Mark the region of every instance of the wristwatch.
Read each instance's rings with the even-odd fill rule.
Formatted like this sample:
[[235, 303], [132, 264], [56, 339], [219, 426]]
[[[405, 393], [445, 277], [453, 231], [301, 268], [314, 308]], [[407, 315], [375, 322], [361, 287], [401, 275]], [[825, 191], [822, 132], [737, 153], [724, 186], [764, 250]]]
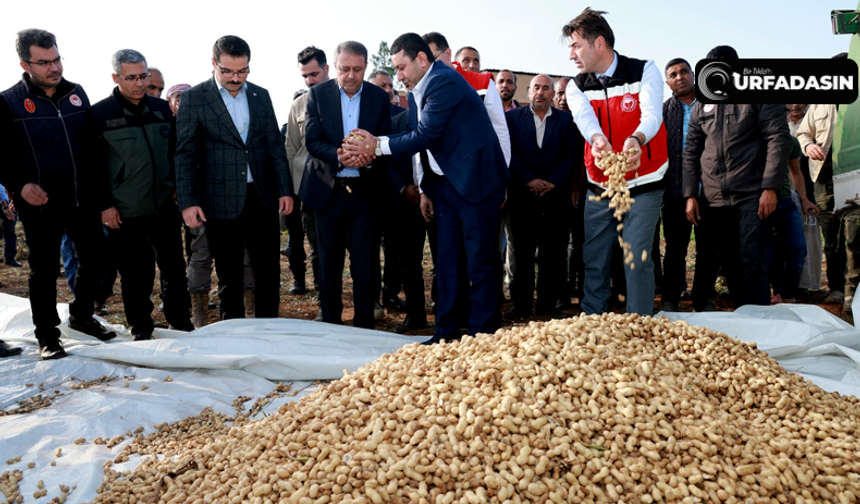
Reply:
[[375, 151], [375, 155], [378, 157], [383, 155], [381, 148], [381, 142], [378, 138], [376, 141]]

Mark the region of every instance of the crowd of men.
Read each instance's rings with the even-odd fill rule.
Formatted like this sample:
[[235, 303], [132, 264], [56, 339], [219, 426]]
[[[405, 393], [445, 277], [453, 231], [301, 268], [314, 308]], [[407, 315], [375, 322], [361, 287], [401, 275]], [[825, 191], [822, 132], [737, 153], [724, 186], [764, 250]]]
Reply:
[[[587, 8], [562, 29], [579, 75], [557, 79], [540, 73], [528, 83], [528, 104], [514, 100], [518, 79], [513, 71], [480, 72], [480, 51], [468, 45], [454, 53], [441, 33], [400, 35], [389, 48], [396, 78], [408, 89], [405, 109], [388, 72], [368, 72], [367, 48], [354, 40], [336, 46], [333, 79], [326, 53], [311, 45], [298, 54], [297, 67], [308, 89], [295, 95], [288, 118], [280, 132], [268, 90], [249, 82], [251, 49], [242, 38], [227, 35], [214, 42], [211, 77], [196, 86], [172, 85], [162, 101], [166, 78], [137, 51], [125, 48], [112, 56], [114, 92], [93, 105], [80, 85], [64, 80], [62, 59], [54, 35], [38, 28], [19, 32], [16, 44], [24, 75], [0, 100], [0, 135], [8, 158], [0, 176], [20, 216], [29, 248], [31, 310], [42, 359], [64, 358], [55, 303], [61, 239], [70, 239], [77, 263], [68, 326], [105, 341], [115, 337], [92, 316], [102, 284], [114, 282], [106, 267], [113, 264], [121, 277], [122, 300], [134, 340], [151, 340], [154, 327], [150, 297], [158, 265], [165, 318], [172, 329], [188, 331], [206, 324], [213, 261], [217, 275], [220, 319], [279, 316], [280, 230], [288, 231], [287, 255], [293, 280], [289, 295], [306, 294], [306, 261], [310, 259], [321, 322], [341, 324], [343, 268], [349, 251], [355, 327], [373, 328], [384, 304], [407, 313], [398, 333], [428, 327], [422, 260], [427, 236], [434, 266], [432, 297], [436, 331], [429, 344], [496, 330], [501, 324], [537, 315], [563, 317], [575, 298], [586, 314], [607, 312], [622, 295], [628, 312], [651, 316], [658, 291], [665, 311], [676, 311], [681, 298], [691, 295], [695, 311], [715, 310], [717, 275], [725, 276], [735, 306], [794, 301], [799, 288], [819, 288], [821, 265], [805, 227], [819, 227], [801, 214], [817, 215], [824, 233], [831, 301], [849, 304], [857, 282], [853, 243], [838, 243], [849, 232], [833, 204], [831, 145], [836, 106], [803, 106], [761, 105], [706, 105], [696, 102], [692, 66], [683, 58], [672, 59], [661, 72], [654, 61], [630, 58], [614, 51], [615, 35], [601, 12]], [[608, 179], [599, 162], [607, 153], [628, 151], [626, 180], [635, 203], [619, 222], [603, 193]], [[687, 249], [694, 226], [697, 252], [692, 295], [686, 290]], [[734, 48], [718, 45], [707, 58], [737, 59]], [[21, 352], [0, 342], [0, 358]], [[507, 283], [513, 308], [501, 312]], [[666, 255], [659, 253], [661, 221]], [[664, 79], [673, 95], [663, 101]]]

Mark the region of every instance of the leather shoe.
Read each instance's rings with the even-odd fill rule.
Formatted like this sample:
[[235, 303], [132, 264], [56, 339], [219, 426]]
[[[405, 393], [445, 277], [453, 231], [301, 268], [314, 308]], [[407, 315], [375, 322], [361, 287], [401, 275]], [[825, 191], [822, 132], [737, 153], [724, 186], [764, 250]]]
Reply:
[[13, 347], [2, 341], [0, 341], [0, 358], [4, 358], [14, 356], [22, 353], [22, 349], [18, 347]]
[[22, 267], [22, 264], [15, 259], [11, 259], [11, 260], [6, 261], [6, 265], [10, 267], [14, 267], [17, 268]]
[[431, 339], [421, 343], [423, 345], [431, 345], [435, 344], [448, 343], [462, 339], [463, 335], [461, 332], [458, 331], [447, 336], [441, 337], [438, 335], [434, 335]]
[[49, 342], [44, 344], [40, 343], [40, 354], [41, 360], [54, 360], [63, 358], [68, 355], [65, 351], [62, 345], [59, 340]]
[[133, 341], [142, 341], [153, 340], [154, 338], [151, 333], [138, 333], [133, 335]]
[[407, 307], [406, 306], [406, 302], [396, 295], [391, 297], [384, 299], [383, 306], [388, 306], [396, 310], [401, 312], [405, 312]]
[[82, 320], [76, 320], [73, 316], [69, 316], [69, 327], [86, 334], [97, 338], [102, 341], [107, 341], [113, 339], [116, 335], [114, 332], [106, 330], [98, 321], [91, 317], [86, 318]]
[[409, 332], [419, 330], [428, 327], [427, 319], [416, 318], [414, 319], [408, 316], [407, 316], [403, 322], [395, 327], [395, 331], [399, 334], [403, 334]]
[[190, 321], [185, 324], [180, 325], [176, 326], [172, 325], [168, 325], [168, 329], [173, 330], [185, 332], [191, 332], [195, 330], [195, 327]]
[[297, 283], [295, 283], [291, 289], [288, 292], [289, 295], [303, 295], [305, 292], [305, 288], [304, 286]]

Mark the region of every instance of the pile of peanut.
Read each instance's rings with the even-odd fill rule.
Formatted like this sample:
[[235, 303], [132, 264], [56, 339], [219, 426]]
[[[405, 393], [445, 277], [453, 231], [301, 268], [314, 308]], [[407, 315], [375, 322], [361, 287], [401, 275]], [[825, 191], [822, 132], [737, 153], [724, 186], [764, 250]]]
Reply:
[[371, 363], [259, 421], [239, 423], [223, 435], [181, 436], [176, 443], [146, 457], [134, 472], [107, 472], [95, 502], [135, 504], [139, 502], [182, 503], [450, 503], [744, 502], [857, 502], [860, 497], [860, 401], [826, 392], [782, 368], [752, 344], [744, 344], [719, 333], [662, 318], [607, 314], [514, 327], [448, 344], [427, 346], [410, 344]]
[[[623, 240], [621, 233], [624, 227], [623, 220], [624, 215], [629, 212], [635, 199], [631, 197], [628, 183], [625, 177], [628, 171], [627, 159], [639, 151], [635, 149], [624, 151], [607, 153], [595, 161], [598, 168], [602, 169], [609, 179], [600, 186], [607, 188], [600, 196], [589, 196], [593, 201], [609, 198], [609, 208], [614, 210], [613, 216], [619, 223], [616, 228], [618, 233], [618, 240], [622, 250], [625, 265], [629, 265], [631, 269], [635, 269], [634, 258], [631, 245]], [[641, 254], [641, 262], [645, 262], [648, 256], [648, 251], [643, 250]]]

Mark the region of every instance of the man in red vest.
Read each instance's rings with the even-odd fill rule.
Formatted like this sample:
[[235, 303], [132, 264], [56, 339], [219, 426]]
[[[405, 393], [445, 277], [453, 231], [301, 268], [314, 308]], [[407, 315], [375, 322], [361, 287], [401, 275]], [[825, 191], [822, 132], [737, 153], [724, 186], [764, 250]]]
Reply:
[[[607, 312], [610, 289], [610, 262], [613, 245], [620, 234], [630, 246], [636, 260], [624, 267], [627, 286], [627, 312], [650, 316], [653, 312], [655, 287], [654, 264], [651, 257], [642, 258], [642, 251], [652, 251], [655, 229], [661, 208], [664, 185], [663, 177], [668, 167], [666, 132], [662, 122], [663, 83], [661, 75], [654, 62], [629, 58], [614, 52], [614, 35], [602, 12], [587, 8], [563, 28], [563, 36], [569, 41], [570, 55], [581, 73], [569, 83], [566, 93], [568, 104], [578, 127], [588, 144], [585, 150], [588, 196], [585, 205], [585, 240], [583, 248], [583, 260], [585, 264], [584, 298], [581, 305], [586, 314]], [[635, 203], [623, 219], [623, 232], [619, 231], [607, 198], [592, 202], [591, 197], [601, 194], [608, 179], [603, 170], [597, 167], [596, 161], [608, 153], [625, 151], [635, 149], [637, 153], [628, 159], [628, 172], [626, 176]]]

